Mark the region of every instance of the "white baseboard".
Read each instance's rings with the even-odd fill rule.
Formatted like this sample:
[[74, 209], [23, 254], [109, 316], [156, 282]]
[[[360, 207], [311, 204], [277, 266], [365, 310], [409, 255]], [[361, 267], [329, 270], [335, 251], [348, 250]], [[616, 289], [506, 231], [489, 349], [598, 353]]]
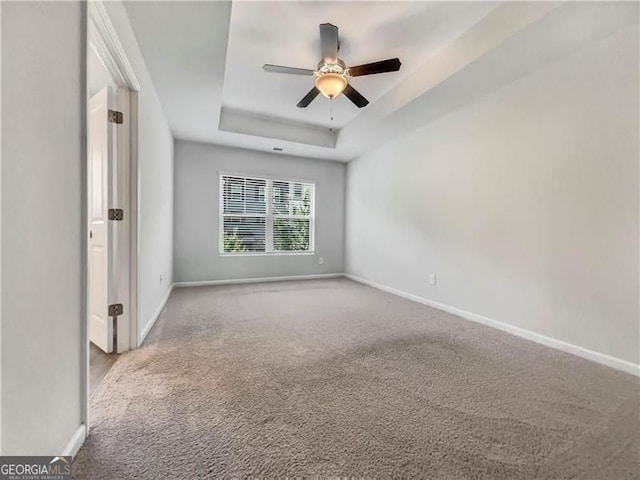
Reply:
[[468, 320], [492, 327], [538, 343], [547, 346], [593, 361], [636, 376], [640, 376], [640, 366], [628, 361], [591, 350], [518, 327], [448, 305], [437, 302], [350, 274], [344, 274], [345, 277], [358, 282], [401, 297], [441, 310], [458, 316]]
[[70, 456], [75, 457], [79, 450], [83, 444], [87, 436], [87, 430], [85, 424], [81, 424], [79, 428], [76, 430], [67, 444], [62, 451], [61, 456]]
[[144, 340], [151, 329], [154, 325], [161, 313], [168, 299], [171, 294], [175, 284], [172, 284], [167, 291], [165, 295], [161, 301], [157, 309], [149, 320], [147, 324], [142, 331], [139, 338], [138, 343], [138, 349], [144, 341]]
[[273, 277], [251, 278], [240, 279], [220, 280], [186, 282], [176, 282], [173, 286], [178, 287], [208, 286], [219, 285], [242, 284], [254, 283], [271, 282], [299, 280], [306, 280], [321, 279], [343, 277], [344, 273], [333, 273], [329, 274], [321, 274], [303, 275], [287, 276]]

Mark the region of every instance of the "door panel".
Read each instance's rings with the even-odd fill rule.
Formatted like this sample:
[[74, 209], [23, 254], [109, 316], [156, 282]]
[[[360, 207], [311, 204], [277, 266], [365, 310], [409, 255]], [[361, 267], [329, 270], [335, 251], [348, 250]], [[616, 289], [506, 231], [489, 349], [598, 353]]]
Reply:
[[112, 251], [112, 227], [108, 217], [108, 209], [111, 202], [112, 168], [114, 157], [113, 139], [114, 135], [113, 124], [108, 122], [108, 112], [112, 93], [108, 86], [90, 99], [88, 146], [89, 157], [88, 162], [89, 235], [88, 246], [89, 338], [97, 346], [107, 353], [113, 352], [113, 321], [108, 315], [112, 277], [111, 261], [113, 260]]

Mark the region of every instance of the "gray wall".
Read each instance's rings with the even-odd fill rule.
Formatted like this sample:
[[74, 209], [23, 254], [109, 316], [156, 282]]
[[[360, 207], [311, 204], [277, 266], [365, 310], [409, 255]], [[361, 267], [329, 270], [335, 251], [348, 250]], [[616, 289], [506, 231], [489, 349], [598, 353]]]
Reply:
[[[346, 244], [347, 272], [400, 290], [637, 364], [639, 359], [639, 265], [638, 24], [601, 41], [587, 45], [566, 59], [547, 65], [506, 87], [433, 122], [348, 164]], [[437, 273], [437, 285], [429, 286], [429, 273]]]
[[80, 425], [81, 375], [81, 327], [84, 320], [84, 297], [81, 286], [83, 251], [83, 165], [85, 160], [82, 133], [84, 129], [83, 102], [84, 53], [82, 5], [78, 2], [2, 2], [2, 272], [2, 455], [58, 455]]
[[139, 220], [138, 241], [138, 280], [139, 308], [138, 339], [154, 318], [173, 282], [173, 175], [174, 169], [173, 136], [156, 92], [122, 2], [104, 2], [105, 7], [141, 86], [138, 96], [138, 129], [139, 195], [138, 216]]
[[[344, 266], [344, 194], [345, 168], [344, 164], [279, 155], [189, 142], [176, 141], [175, 180], [175, 234], [174, 265], [176, 282], [183, 282], [333, 273], [342, 273]], [[303, 255], [219, 256], [219, 171], [315, 180], [316, 217], [315, 222], [315, 255]], [[318, 257], [323, 257], [324, 265], [318, 265]]]

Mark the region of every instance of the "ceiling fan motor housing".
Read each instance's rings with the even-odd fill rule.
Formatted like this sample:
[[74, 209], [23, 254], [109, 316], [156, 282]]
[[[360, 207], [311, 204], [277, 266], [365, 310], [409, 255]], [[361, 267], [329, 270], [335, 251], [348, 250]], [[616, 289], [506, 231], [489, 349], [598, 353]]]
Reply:
[[348, 70], [345, 63], [342, 59], [337, 59], [335, 63], [330, 63], [322, 60], [318, 63], [316, 72], [317, 74], [330, 73], [347, 74]]

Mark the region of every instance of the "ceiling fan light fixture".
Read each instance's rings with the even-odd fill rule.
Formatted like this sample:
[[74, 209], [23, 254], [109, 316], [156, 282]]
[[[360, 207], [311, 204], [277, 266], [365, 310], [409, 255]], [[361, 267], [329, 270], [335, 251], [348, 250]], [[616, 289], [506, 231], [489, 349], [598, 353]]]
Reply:
[[315, 87], [327, 98], [331, 99], [343, 92], [347, 85], [347, 80], [344, 74], [334, 73], [322, 73], [315, 78]]
[[319, 24], [320, 34], [320, 43], [322, 54], [322, 58], [318, 63], [316, 70], [268, 64], [263, 65], [263, 69], [268, 72], [282, 73], [315, 77], [315, 85], [295, 106], [299, 108], [306, 108], [320, 93], [327, 98], [332, 99], [341, 94], [359, 108], [365, 107], [369, 104], [368, 100], [348, 83], [348, 78], [398, 71], [401, 65], [400, 59], [395, 58], [354, 66], [347, 67], [346, 63], [338, 57], [338, 53], [340, 45], [338, 27], [329, 23]]

